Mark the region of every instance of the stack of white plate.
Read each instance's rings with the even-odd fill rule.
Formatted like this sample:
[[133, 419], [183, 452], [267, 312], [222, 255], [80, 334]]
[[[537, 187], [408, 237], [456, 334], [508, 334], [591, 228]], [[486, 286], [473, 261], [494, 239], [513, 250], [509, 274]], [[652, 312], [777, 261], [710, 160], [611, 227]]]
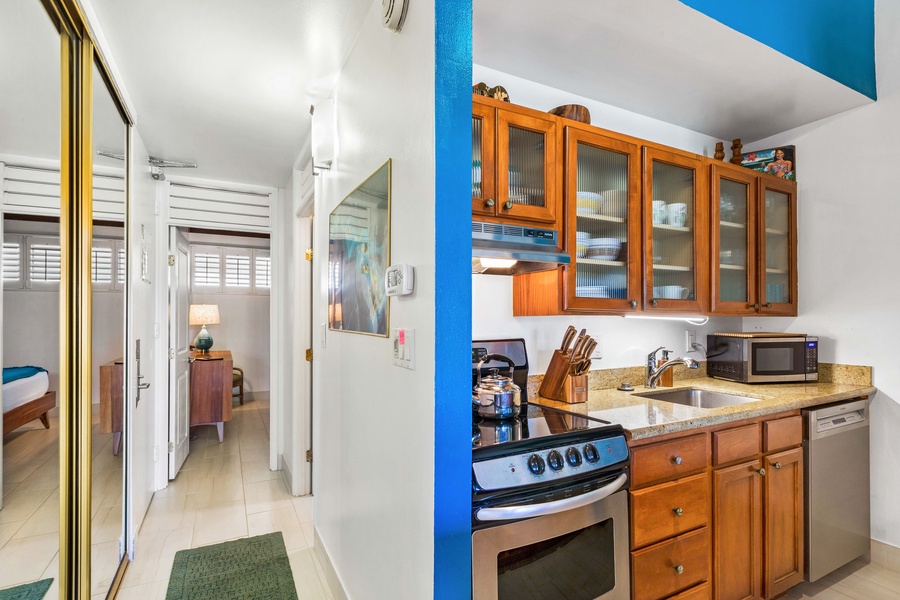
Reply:
[[609, 296], [608, 286], [576, 286], [576, 297], [591, 298], [608, 298]]
[[577, 204], [576, 213], [584, 215], [593, 215], [599, 213], [604, 199], [602, 195], [594, 192], [578, 191], [576, 194], [576, 200]]

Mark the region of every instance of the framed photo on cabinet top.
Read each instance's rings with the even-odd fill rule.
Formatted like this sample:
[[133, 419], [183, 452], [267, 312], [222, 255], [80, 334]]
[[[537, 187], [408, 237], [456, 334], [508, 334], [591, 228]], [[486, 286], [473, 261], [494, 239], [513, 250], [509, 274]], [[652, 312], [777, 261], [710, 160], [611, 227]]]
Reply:
[[753, 170], [766, 172], [787, 180], [796, 181], [795, 146], [790, 145], [776, 148], [743, 153], [741, 165]]

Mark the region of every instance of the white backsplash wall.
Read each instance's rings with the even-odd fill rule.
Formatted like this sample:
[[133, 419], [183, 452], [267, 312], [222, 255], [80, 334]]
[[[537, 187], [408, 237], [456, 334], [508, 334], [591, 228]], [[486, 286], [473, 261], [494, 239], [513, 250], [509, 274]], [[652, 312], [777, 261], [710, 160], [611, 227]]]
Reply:
[[900, 27], [900, 4], [892, 2], [876, 3], [876, 70], [878, 86], [878, 102], [745, 146], [749, 151], [790, 144], [797, 146], [798, 208], [799, 317], [779, 319], [745, 319], [745, 329], [751, 331], [761, 327], [820, 336], [820, 361], [873, 366], [874, 385], [879, 389], [871, 401], [872, 537], [900, 547], [900, 511], [896, 510], [900, 492], [900, 373], [897, 343], [900, 338], [900, 313], [894, 303], [900, 295], [900, 237], [897, 233], [900, 220], [897, 189], [897, 140], [900, 135], [900, 50], [895, 33]]
[[544, 373], [554, 349], [559, 347], [567, 326], [571, 324], [579, 330], [586, 328], [588, 333], [597, 339], [604, 358], [593, 361], [592, 370], [645, 365], [647, 353], [660, 346], [665, 346], [673, 351], [673, 357], [686, 356], [700, 360], [705, 359], [701, 352], [685, 353], [685, 331], [691, 329], [697, 331], [697, 340], [705, 345], [707, 334], [719, 331], [742, 331], [741, 319], [737, 317], [713, 317], [703, 326], [691, 325], [681, 321], [640, 319], [632, 319], [615, 316], [565, 316], [516, 317], [512, 316], [512, 276], [472, 275], [473, 318], [472, 339], [525, 338], [528, 355], [530, 374]]

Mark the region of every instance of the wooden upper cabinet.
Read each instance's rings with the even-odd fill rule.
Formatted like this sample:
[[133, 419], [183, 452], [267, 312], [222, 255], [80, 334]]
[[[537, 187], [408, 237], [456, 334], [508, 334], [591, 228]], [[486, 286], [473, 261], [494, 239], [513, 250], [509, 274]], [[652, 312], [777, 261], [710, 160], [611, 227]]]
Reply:
[[559, 118], [542, 112], [478, 96], [473, 96], [473, 217], [477, 220], [502, 223], [513, 223], [558, 229], [562, 218]]
[[796, 235], [796, 183], [724, 163], [713, 162], [710, 170], [711, 182], [711, 312], [715, 314], [740, 315], [780, 315], [793, 316], [797, 314]]
[[634, 144], [568, 125], [565, 129], [565, 204], [567, 212], [568, 249], [574, 249], [566, 280], [565, 309], [626, 312], [637, 309], [641, 297], [640, 206], [640, 147]]
[[760, 175], [759, 184], [758, 218], [759, 222], [759, 275], [758, 279], [759, 293], [759, 315], [797, 316], [797, 223], [796, 186], [794, 182], [781, 180], [769, 175]]
[[644, 310], [701, 314], [708, 310], [709, 254], [707, 178], [703, 157], [681, 151], [645, 146], [643, 171], [644, 279]]
[[758, 303], [757, 246], [757, 175], [749, 169], [715, 161], [710, 168], [711, 182], [710, 214], [711, 228], [711, 312], [719, 314], [753, 314]]
[[472, 134], [472, 205], [473, 216], [486, 215], [490, 216], [496, 214], [496, 174], [495, 157], [496, 127], [495, 108], [473, 101]]

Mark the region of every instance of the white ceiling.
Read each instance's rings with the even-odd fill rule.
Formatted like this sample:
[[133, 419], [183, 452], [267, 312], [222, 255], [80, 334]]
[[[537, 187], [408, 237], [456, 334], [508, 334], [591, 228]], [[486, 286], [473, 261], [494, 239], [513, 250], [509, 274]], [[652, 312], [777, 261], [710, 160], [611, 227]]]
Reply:
[[[374, 0], [133, 0], [90, 0], [134, 107], [139, 131], [151, 156], [199, 162], [199, 169], [181, 172], [201, 177], [282, 187], [309, 134], [309, 105], [327, 96]], [[476, 63], [723, 139], [742, 138], [745, 144], [869, 102], [867, 98], [673, 0], [569, 0], [551, 5], [539, 0], [474, 0], [473, 56]], [[6, 0], [0, 8], [0, 153], [58, 158], [59, 107], [58, 40], [38, 0]], [[120, 143], [115, 117], [98, 102], [97, 147], [109, 148]]]
[[568, 0], [551, 4], [541, 0], [474, 0], [473, 59], [475, 63], [726, 140], [742, 138], [745, 144], [871, 102], [868, 98], [674, 0]]

